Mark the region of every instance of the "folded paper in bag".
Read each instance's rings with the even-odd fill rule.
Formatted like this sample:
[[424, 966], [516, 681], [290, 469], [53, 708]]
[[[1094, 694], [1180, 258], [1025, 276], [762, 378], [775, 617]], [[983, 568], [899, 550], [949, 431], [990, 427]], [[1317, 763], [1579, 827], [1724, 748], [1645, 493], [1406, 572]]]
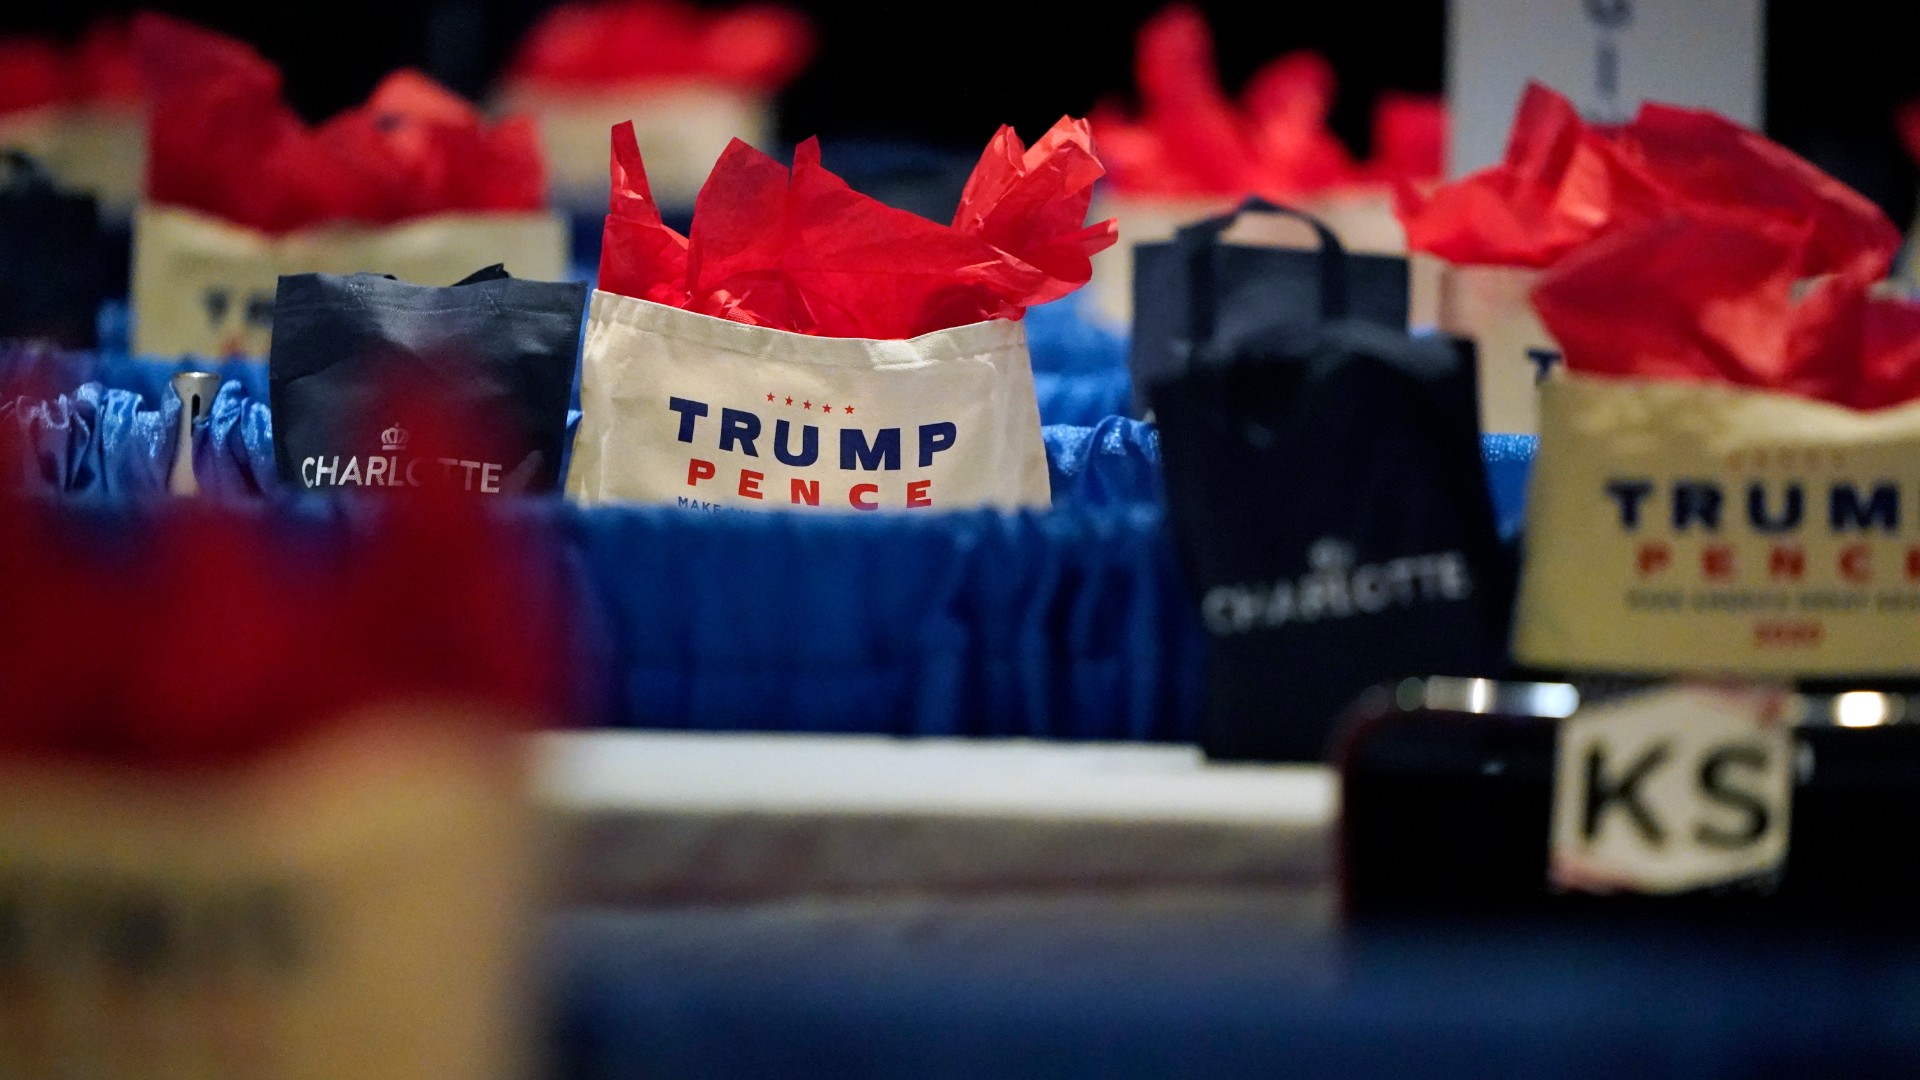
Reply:
[[374, 271], [437, 284], [449, 283], [479, 265], [502, 261], [518, 276], [556, 279], [565, 273], [565, 227], [546, 210], [543, 167], [531, 122], [511, 119], [489, 126], [473, 107], [416, 72], [400, 71], [384, 81], [365, 104], [311, 129], [280, 99], [280, 73], [243, 44], [160, 16], [143, 16], [135, 30], [153, 98], [147, 204], [137, 216], [133, 291], [135, 351], [167, 354], [265, 352], [274, 281], [281, 273]]
[[802, 143], [791, 170], [737, 141], [724, 155], [700, 196], [691, 234], [683, 237], [661, 221], [630, 126], [614, 130], [612, 197], [601, 264], [601, 288], [591, 305], [583, 362], [581, 423], [567, 489], [577, 499], [670, 501], [701, 510], [723, 506], [821, 506], [851, 509], [1047, 505], [1047, 480], [1030, 365], [1020, 319], [1028, 306], [1062, 297], [1088, 280], [1091, 255], [1114, 242], [1113, 224], [1084, 225], [1098, 166], [1082, 122], [1063, 120], [1031, 149], [1003, 128], [966, 184], [953, 224], [941, 225], [859, 194], [821, 166], [817, 144]]

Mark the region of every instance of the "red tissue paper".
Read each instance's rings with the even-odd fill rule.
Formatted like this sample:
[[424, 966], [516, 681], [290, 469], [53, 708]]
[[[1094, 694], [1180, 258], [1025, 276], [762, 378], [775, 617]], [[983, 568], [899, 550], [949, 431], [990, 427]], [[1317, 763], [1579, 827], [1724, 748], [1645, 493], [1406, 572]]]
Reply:
[[1438, 99], [1404, 94], [1384, 95], [1374, 116], [1374, 159], [1358, 164], [1327, 125], [1337, 82], [1330, 64], [1318, 55], [1302, 52], [1281, 57], [1255, 73], [1236, 104], [1223, 90], [1215, 67], [1211, 34], [1203, 15], [1190, 6], [1176, 4], [1149, 20], [1138, 32], [1135, 67], [1142, 112], [1136, 120], [1112, 105], [1094, 113], [1094, 135], [1118, 190], [1170, 197], [1263, 195], [1283, 201], [1360, 183], [1436, 180], [1443, 173], [1444, 110]]
[[807, 18], [791, 8], [758, 3], [718, 13], [673, 0], [612, 0], [608, 2], [560, 4], [541, 19], [522, 42], [507, 73], [508, 82], [557, 89], [588, 89], [633, 83], [711, 81], [764, 93], [777, 92], [803, 70], [813, 54], [814, 36]]
[[1902, 404], [1920, 397], [1920, 304], [1873, 294], [1870, 279], [1854, 273], [1835, 273], [1808, 280], [1803, 275], [1809, 229], [1777, 222], [1671, 215], [1644, 227], [1612, 233], [1572, 253], [1544, 273], [1532, 295], [1536, 312], [1563, 350], [1568, 369], [1589, 374], [1728, 383], [1812, 398], [1867, 411]]
[[1031, 149], [1003, 126], [968, 179], [952, 225], [942, 225], [860, 194], [821, 165], [818, 143], [811, 139], [798, 146], [791, 169], [736, 139], [719, 159], [698, 197], [690, 235], [684, 237], [665, 225], [651, 195], [631, 123], [613, 129], [611, 197], [600, 270], [601, 289], [730, 320], [819, 336], [901, 339], [991, 318], [1021, 318], [1027, 307], [1063, 297], [1090, 279], [1091, 257], [1118, 239], [1114, 221], [1085, 225], [1094, 183], [1103, 174], [1084, 121], [1064, 117]]
[[[431, 701], [491, 705], [487, 714], [538, 722], [566, 708], [565, 627], [557, 563], [541, 558], [540, 534], [527, 521], [499, 519], [453, 489], [422, 489], [364, 505], [349, 527], [252, 508], [182, 499], [129, 510], [112, 531], [0, 486], [0, 676], [7, 704], [0, 722], [0, 756], [76, 759], [109, 765], [160, 768], [220, 767], [249, 759], [350, 721], [363, 710]], [[18, 447], [0, 438], [0, 458], [18, 455]], [[414, 428], [432, 441], [432, 421]], [[0, 476], [17, 475], [0, 459]]]
[[1786, 227], [1804, 234], [1795, 266], [1804, 275], [1840, 272], [1871, 278], [1884, 273], [1900, 243], [1898, 232], [1875, 205], [1780, 145], [1712, 113], [1649, 103], [1623, 128], [1604, 129], [1586, 124], [1563, 96], [1535, 82], [1522, 96], [1504, 161], [1425, 195], [1403, 186], [1397, 208], [1412, 250], [1430, 253], [1461, 265], [1549, 266], [1569, 252], [1612, 231], [1644, 226], [1670, 215], [1745, 221], [1753, 228]]
[[122, 20], [103, 20], [92, 25], [77, 43], [69, 47], [44, 38], [25, 36], [0, 38], [0, 114], [48, 106], [102, 104], [137, 106], [144, 96], [139, 67], [133, 51], [130, 27]]
[[152, 96], [147, 196], [156, 203], [186, 207], [271, 233], [342, 221], [385, 224], [442, 212], [519, 212], [545, 208], [545, 177], [535, 126], [522, 117], [489, 125], [473, 106], [418, 72], [403, 69], [385, 79], [364, 104], [311, 128], [282, 100], [279, 70], [242, 42], [164, 16], [142, 15], [135, 22], [136, 45]]

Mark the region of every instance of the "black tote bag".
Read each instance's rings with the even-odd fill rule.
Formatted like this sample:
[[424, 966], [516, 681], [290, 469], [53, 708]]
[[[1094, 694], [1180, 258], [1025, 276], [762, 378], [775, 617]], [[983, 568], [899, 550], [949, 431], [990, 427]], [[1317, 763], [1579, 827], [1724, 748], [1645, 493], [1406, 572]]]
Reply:
[[[282, 481], [304, 488], [415, 487], [442, 483], [482, 495], [557, 491], [586, 296], [586, 284], [517, 280], [495, 265], [447, 287], [418, 286], [375, 274], [300, 274], [279, 278], [269, 363], [276, 459]], [[452, 431], [436, 430], [437, 444], [427, 449], [413, 438], [420, 417], [401, 414], [409, 407], [434, 409], [430, 422], [465, 421]]]
[[96, 202], [91, 196], [59, 190], [37, 162], [18, 151], [0, 151], [0, 340], [33, 341], [79, 350], [96, 346], [98, 313], [105, 294], [104, 251]]
[[[1270, 323], [1349, 318], [1395, 330], [1407, 327], [1409, 300], [1409, 269], [1405, 257], [1349, 254], [1332, 231], [1313, 216], [1254, 197], [1230, 213], [1182, 228], [1172, 240], [1136, 246], [1134, 258], [1134, 318], [1129, 356], [1136, 412], [1145, 413], [1154, 384], [1183, 370], [1194, 346], [1193, 326], [1202, 324], [1230, 337]], [[1246, 213], [1276, 214], [1301, 220], [1313, 229], [1318, 250], [1226, 244], [1221, 237]]]
[[[1186, 371], [1155, 387], [1171, 525], [1210, 645], [1202, 742], [1210, 757], [1314, 761], [1322, 756], [1333, 723], [1365, 688], [1411, 675], [1501, 675], [1513, 589], [1514, 559], [1500, 544], [1480, 451], [1472, 346], [1349, 320], [1272, 318], [1246, 311], [1229, 334], [1202, 323], [1192, 329], [1200, 345]], [[1323, 261], [1323, 295], [1339, 295], [1344, 269], [1338, 257]]]

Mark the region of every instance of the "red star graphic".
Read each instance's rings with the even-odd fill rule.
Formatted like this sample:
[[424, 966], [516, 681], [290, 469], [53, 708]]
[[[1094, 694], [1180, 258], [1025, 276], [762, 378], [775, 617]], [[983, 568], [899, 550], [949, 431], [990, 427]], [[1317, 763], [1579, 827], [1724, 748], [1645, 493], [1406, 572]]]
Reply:
[[785, 397], [785, 404], [789, 406], [793, 404], [793, 400], [791, 396]]
[[775, 394], [769, 393], [766, 398], [767, 402], [771, 402], [775, 401]]
[[854, 411], [854, 407], [850, 406], [845, 406], [844, 411], [848, 414], [852, 414]]
[[809, 400], [803, 403], [803, 408], [808, 409], [812, 409], [812, 404]]
[[831, 406], [823, 403], [821, 406], [822, 411], [831, 413], [829, 412], [833, 411]]

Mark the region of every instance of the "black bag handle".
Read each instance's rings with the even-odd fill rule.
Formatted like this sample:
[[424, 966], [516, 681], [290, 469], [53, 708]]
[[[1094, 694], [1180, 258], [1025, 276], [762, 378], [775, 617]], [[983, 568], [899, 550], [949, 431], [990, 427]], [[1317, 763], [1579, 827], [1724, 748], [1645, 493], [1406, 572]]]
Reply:
[[18, 149], [6, 148], [0, 150], [0, 165], [5, 166], [0, 171], [0, 192], [16, 195], [52, 194], [55, 190], [52, 177], [38, 159]]
[[1212, 337], [1217, 323], [1218, 297], [1215, 288], [1213, 251], [1222, 236], [1246, 213], [1267, 213], [1296, 219], [1310, 226], [1317, 237], [1319, 257], [1319, 290], [1321, 317], [1329, 321], [1345, 319], [1350, 311], [1346, 250], [1332, 230], [1315, 216], [1297, 209], [1277, 204], [1258, 196], [1250, 196], [1233, 211], [1178, 229], [1174, 241], [1188, 270], [1189, 348], [1194, 348]]

